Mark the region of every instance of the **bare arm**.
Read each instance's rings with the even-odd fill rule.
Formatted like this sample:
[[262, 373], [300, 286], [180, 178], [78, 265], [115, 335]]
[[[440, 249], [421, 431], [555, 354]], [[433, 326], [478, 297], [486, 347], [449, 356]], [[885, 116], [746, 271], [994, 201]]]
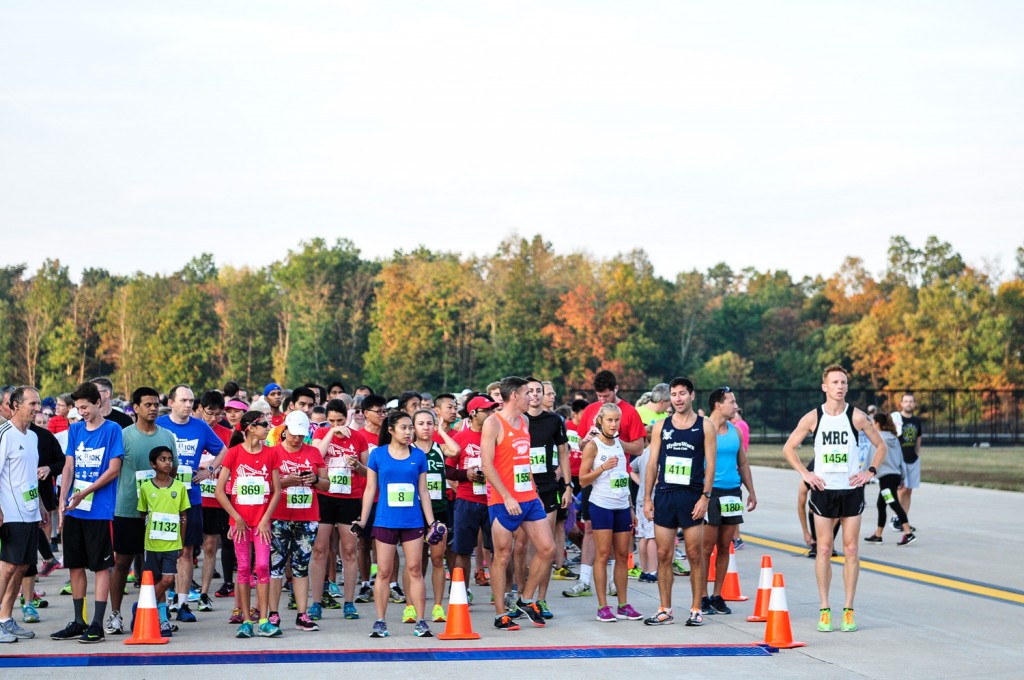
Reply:
[[802, 479], [814, 489], [823, 490], [825, 486], [824, 479], [807, 470], [800, 460], [797, 454], [797, 449], [817, 425], [817, 418], [816, 411], [811, 411], [803, 416], [783, 447], [784, 454], [787, 461], [800, 475]]
[[[887, 446], [866, 414], [856, 408], [853, 415], [853, 425], [862, 431], [876, 448], [875, 455], [870, 465], [877, 469], [884, 459], [887, 453]], [[850, 477], [851, 486], [862, 486], [876, 476], [869, 470], [863, 470]]]
[[741, 439], [741, 447], [737, 456], [738, 470], [743, 484], [746, 488], [748, 492], [748, 497], [746, 510], [749, 512], [756, 508], [757, 502], [752, 480], [752, 475], [751, 470], [745, 449], [742, 445]]
[[444, 443], [441, 447], [442, 452], [445, 457], [455, 457], [460, 453], [461, 447], [441, 428], [436, 430], [441, 437]]
[[579, 479], [582, 486], [591, 486], [603, 472], [603, 467], [594, 470], [593, 466], [597, 453], [597, 445], [593, 440], [583, 448]]

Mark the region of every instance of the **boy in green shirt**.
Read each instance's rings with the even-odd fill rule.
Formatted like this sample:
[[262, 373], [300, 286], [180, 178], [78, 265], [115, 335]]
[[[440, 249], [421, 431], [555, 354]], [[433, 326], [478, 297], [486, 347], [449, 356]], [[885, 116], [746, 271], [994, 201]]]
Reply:
[[138, 509], [145, 521], [145, 549], [144, 570], [151, 571], [153, 575], [161, 625], [161, 635], [169, 638], [175, 629], [169, 621], [165, 596], [168, 589], [174, 586], [177, 561], [181, 550], [186, 521], [186, 511], [190, 506], [187, 491], [181, 481], [177, 480], [173, 474], [175, 465], [172, 450], [166, 446], [158, 446], [149, 451], [150, 464], [155, 472], [155, 476], [142, 482], [139, 488]]

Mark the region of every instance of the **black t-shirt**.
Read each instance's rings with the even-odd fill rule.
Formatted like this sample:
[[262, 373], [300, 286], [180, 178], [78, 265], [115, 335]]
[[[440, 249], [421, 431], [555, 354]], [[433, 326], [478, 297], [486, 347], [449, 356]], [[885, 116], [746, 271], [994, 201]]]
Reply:
[[123, 429], [127, 428], [134, 424], [134, 422], [131, 417], [118, 409], [114, 408], [105, 418], [108, 420], [113, 421]]
[[533, 474], [535, 482], [539, 485], [550, 485], [556, 483], [556, 472], [558, 468], [555, 459], [555, 452], [558, 446], [568, 443], [564, 422], [559, 416], [551, 412], [544, 411], [537, 416], [533, 416], [528, 413], [525, 414], [528, 420], [532, 450], [543, 446], [545, 450], [545, 463], [546, 471], [541, 473], [534, 470]]
[[916, 443], [923, 433], [923, 427], [921, 419], [916, 416], [904, 417], [900, 441], [904, 462], [908, 464], [916, 462], [919, 456], [916, 451]]
[[55, 436], [45, 428], [32, 424], [29, 429], [37, 435], [38, 443], [39, 466], [50, 468], [50, 474], [46, 479], [39, 481], [39, 489], [40, 499], [47, 510], [51, 511], [57, 509], [57, 496], [54, 486], [55, 478], [62, 473], [65, 460], [65, 456]]

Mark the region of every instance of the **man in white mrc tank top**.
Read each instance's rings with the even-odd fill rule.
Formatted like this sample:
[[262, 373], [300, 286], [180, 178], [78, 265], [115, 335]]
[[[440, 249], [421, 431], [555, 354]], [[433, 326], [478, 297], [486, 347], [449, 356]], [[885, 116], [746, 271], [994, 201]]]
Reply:
[[[825, 403], [802, 417], [783, 448], [786, 459], [811, 489], [809, 502], [813, 512], [818, 543], [816, 573], [820, 602], [818, 630], [825, 633], [833, 630], [829, 600], [833, 530], [835, 521], [839, 521], [843, 534], [845, 600], [841, 631], [851, 632], [857, 629], [854, 618], [853, 605], [859, 573], [858, 539], [864, 505], [864, 485], [876, 475], [876, 469], [885, 457], [886, 446], [866, 414], [846, 402], [848, 375], [840, 365], [830, 365], [822, 373], [822, 390], [826, 396]], [[877, 449], [868, 469], [861, 472], [857, 443], [857, 430], [863, 432]], [[810, 433], [814, 438], [814, 472], [809, 471], [798, 458], [797, 449]]]

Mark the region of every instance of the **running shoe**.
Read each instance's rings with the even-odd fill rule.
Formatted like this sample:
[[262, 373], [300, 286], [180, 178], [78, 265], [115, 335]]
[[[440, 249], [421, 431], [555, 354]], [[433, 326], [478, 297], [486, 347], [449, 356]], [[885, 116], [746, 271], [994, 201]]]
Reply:
[[577, 580], [580, 576], [565, 566], [563, 566], [555, 569], [552, 575], [552, 579], [557, 580]]
[[199, 588], [195, 587], [190, 588], [187, 598], [187, 602], [198, 602], [201, 597], [201, 593]]
[[134, 583], [138, 581], [138, 579], [135, 573], [134, 569], [129, 572], [126, 578], [126, 583]]
[[902, 529], [901, 523], [899, 521], [898, 517], [894, 515], [894, 516], [890, 518], [890, 524], [893, 531], [901, 531]]
[[673, 562], [673, 574], [680, 576], [686, 576], [690, 574], [690, 570], [683, 560], [679, 559], [675, 559]]
[[628, 578], [638, 579], [642, 573], [643, 573], [639, 567], [635, 567], [628, 570]]
[[173, 637], [173, 633], [175, 628], [168, 619], [160, 622], [160, 631], [161, 637], [165, 638], [169, 638]]
[[535, 627], [546, 627], [546, 622], [537, 602], [524, 603], [520, 597], [516, 603], [517, 609], [525, 613]]
[[234, 608], [231, 615], [228, 620], [228, 624], [240, 624], [244, 622], [244, 616], [243, 616], [240, 608]]
[[323, 608], [319, 602], [314, 602], [309, 606], [308, 611], [309, 618], [315, 621], [322, 619], [323, 612]]
[[213, 611], [212, 601], [206, 593], [202, 593], [197, 606], [198, 611], [202, 612], [206, 612]]
[[288, 610], [297, 610], [297, 604], [295, 598], [294, 592], [289, 592], [289, 600], [287, 606]]
[[21, 627], [13, 618], [5, 622], [0, 622], [0, 630], [7, 634], [12, 635], [19, 639], [30, 639], [35, 637], [35, 633], [22, 627]]
[[417, 637], [433, 637], [433, 633], [425, 620], [421, 619], [416, 624], [414, 631], [414, 635]]
[[12, 644], [18, 642], [18, 638], [15, 636], [4, 632], [0, 629], [0, 644]]
[[897, 546], [904, 546], [908, 545], [916, 540], [916, 536], [913, 532], [906, 534], [905, 533], [899, 542], [898, 540]]
[[106, 634], [117, 635], [124, 634], [124, 623], [121, 614], [117, 611], [111, 611], [107, 618], [105, 629]]
[[218, 579], [222, 578], [222, 574], [220, 572], [215, 569], [212, 575], [213, 580], [214, 579]]
[[563, 597], [577, 597], [592, 596], [592, 591], [590, 585], [582, 582], [583, 581], [579, 581], [569, 589], [562, 592]]
[[643, 623], [650, 626], [661, 625], [666, 625], [674, 623], [674, 619], [672, 615], [671, 610], [667, 610], [659, 607], [658, 611], [650, 617], [644, 619]]
[[184, 603], [179, 606], [176, 618], [178, 621], [190, 623], [195, 622], [197, 620], [187, 603]]
[[727, 606], [723, 597], [714, 595], [709, 599], [709, 603], [715, 614], [724, 615], [732, 614], [732, 610]]
[[405, 595], [400, 585], [395, 584], [390, 587], [390, 592], [389, 596], [391, 602], [401, 604], [406, 602]]
[[489, 586], [490, 584], [489, 576], [485, 569], [481, 568], [476, 570], [474, 579], [476, 584], [480, 586]]
[[345, 602], [343, 609], [343, 615], [345, 619], [351, 620], [355, 620], [360, 618], [357, 610], [352, 602]]
[[76, 640], [80, 638], [86, 631], [87, 627], [72, 620], [64, 629], [50, 635], [50, 639], [59, 641]]
[[253, 623], [249, 621], [245, 621], [239, 626], [235, 636], [237, 638], [252, 638], [255, 636]]
[[435, 604], [432, 610], [431, 617], [433, 622], [446, 622], [446, 613], [444, 609], [441, 605]]
[[710, 603], [710, 598], [705, 596], [701, 598], [700, 610], [706, 615], [714, 615], [715, 612]]
[[520, 611], [517, 606], [518, 594], [516, 590], [505, 594], [503, 599], [506, 612], [512, 619], [520, 619], [525, 613], [524, 611]]
[[166, 600], [168, 607], [169, 612], [173, 614], [177, 612], [179, 607], [176, 594], [173, 590], [168, 590], [166, 594]]
[[279, 627], [269, 621], [259, 624], [256, 633], [259, 637], [278, 637], [282, 635], [282, 631]]
[[702, 626], [704, 621], [703, 622], [703, 617], [701, 612], [697, 610], [691, 610], [688, 618], [685, 623], [686, 626]]
[[22, 605], [22, 617], [24, 623], [36, 623], [40, 621], [39, 613], [33, 605], [30, 604]]
[[469, 605], [473, 605], [473, 596], [472, 591], [470, 591], [467, 587], [467, 600]]
[[44, 577], [49, 576], [54, 571], [63, 567], [62, 563], [55, 558], [45, 561], [39, 571], [39, 576]]
[[71, 595], [72, 593], [71, 584], [69, 579], [64, 585], [59, 592], [60, 595]]
[[618, 606], [616, 613], [616, 618], [630, 620], [639, 620], [643, 618], [641, 614], [636, 610], [629, 603]]
[[234, 584], [226, 582], [215, 592], [215, 597], [220, 598], [234, 597]]
[[319, 631], [319, 626], [305, 613], [301, 613], [296, 615], [295, 627], [297, 630], [309, 632]]
[[261, 613], [259, 609], [255, 607], [250, 607], [248, 620], [255, 622], [259, 621], [261, 617]]
[[78, 639], [79, 642], [85, 644], [96, 644], [104, 641], [105, 637], [103, 629], [98, 623], [93, 623], [88, 626], [83, 634]]
[[342, 605], [333, 598], [326, 594], [322, 596], [320, 603], [323, 608], [333, 610], [341, 609]]
[[374, 597], [372, 588], [368, 585], [362, 585], [355, 599], [355, 603], [367, 603], [372, 602]]
[[402, 615], [402, 623], [416, 623], [417, 620], [416, 615], [416, 608], [412, 605], [407, 605], [404, 609]]
[[547, 604], [546, 600], [537, 600], [536, 603], [545, 619], [550, 619], [554, 618], [554, 616]]
[[830, 609], [820, 609], [820, 616], [817, 628], [819, 632], [832, 632], [834, 629], [831, 620], [831, 614]]
[[329, 595], [334, 598], [343, 598], [344, 596], [342, 591], [338, 584], [334, 582], [329, 582], [327, 590]]
[[816, 546], [811, 546], [805, 556], [812, 559], [816, 558], [817, 552]]
[[281, 619], [279, 612], [275, 611], [271, 611], [268, 617], [268, 621], [275, 626], [280, 627], [280, 623]]
[[883, 543], [883, 537], [875, 535], [871, 535], [864, 538], [865, 542], [875, 544], [879, 544]]
[[497, 616], [494, 621], [494, 626], [496, 629], [508, 631], [515, 631], [520, 630], [520, 626], [507, 614], [502, 614], [504, 615]]
[[607, 592], [608, 596], [614, 597], [617, 596], [617, 587], [613, 581], [609, 581]]
[[374, 622], [370, 635], [371, 638], [383, 638], [389, 636], [387, 625], [385, 620], [379, 619]]
[[645, 583], [657, 583], [658, 579], [656, 573], [642, 573], [638, 580]]
[[737, 536], [737, 537], [733, 539], [733, 549], [739, 551], [737, 550], [741, 550], [746, 546], [742, 538]]
[[613, 612], [611, 606], [605, 606], [598, 609], [597, 613], [596, 620], [600, 622], [617, 622], [617, 618]]
[[840, 632], [855, 632], [858, 628], [854, 618], [854, 610], [849, 608], [844, 608]]

